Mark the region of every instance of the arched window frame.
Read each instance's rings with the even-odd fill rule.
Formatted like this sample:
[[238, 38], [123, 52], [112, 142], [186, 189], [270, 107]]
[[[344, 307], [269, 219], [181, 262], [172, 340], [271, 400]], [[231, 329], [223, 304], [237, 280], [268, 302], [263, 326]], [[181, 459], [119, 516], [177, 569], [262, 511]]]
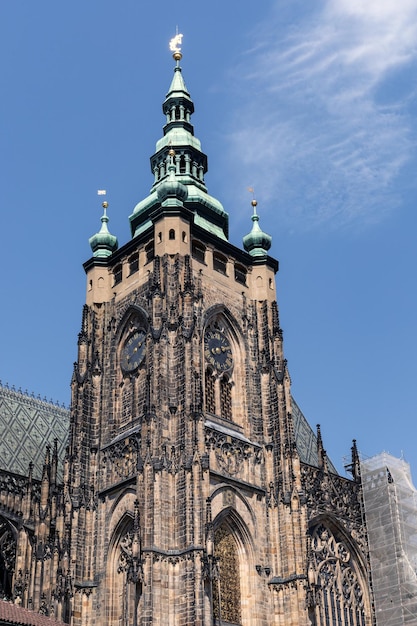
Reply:
[[151, 240], [145, 247], [146, 263], [147, 263], [151, 262], [154, 258], [155, 254], [154, 249], [155, 249], [154, 240]]
[[192, 257], [198, 261], [202, 263], [206, 263], [205, 262], [206, 247], [201, 242], [197, 240], [193, 240], [192, 243]]
[[309, 597], [308, 601], [310, 618], [316, 626], [365, 626], [369, 624], [371, 611], [367, 579], [357, 549], [341, 529], [336, 526], [331, 520], [319, 519], [310, 525], [310, 542]]
[[[114, 402], [116, 409], [117, 421], [119, 426], [123, 427], [129, 424], [133, 425], [139, 418], [147, 401], [147, 378], [146, 374], [148, 359], [148, 324], [145, 312], [138, 307], [130, 307], [125, 313], [119, 325], [118, 330], [115, 335], [115, 346], [117, 357], [117, 367], [118, 377], [116, 380]], [[127, 340], [138, 331], [140, 331], [144, 334], [145, 347], [144, 345], [145, 353], [141, 362], [137, 368], [131, 371], [124, 370], [122, 366], [122, 352]]]
[[222, 254], [214, 250], [213, 255], [213, 269], [218, 272], [222, 274], [227, 276], [227, 258]]
[[[237, 625], [252, 623], [253, 617], [257, 609], [257, 603], [261, 600], [255, 591], [258, 574], [256, 572], [254, 553], [253, 536], [255, 529], [255, 519], [247, 502], [239, 493], [230, 488], [221, 487], [212, 497], [212, 509], [214, 514], [213, 529], [214, 555], [219, 556], [216, 544], [216, 538], [219, 529], [225, 529], [233, 541], [236, 548], [235, 554], [238, 560], [239, 578], [239, 592], [241, 604], [240, 609], [240, 620]], [[222, 571], [220, 566], [217, 572], [217, 579], [213, 580], [212, 591], [213, 595], [215, 585], [218, 585], [219, 577], [221, 583]], [[213, 624], [219, 626], [218, 615], [213, 614]], [[230, 624], [223, 615], [221, 625]], [[226, 502], [230, 503], [225, 506]]]
[[243, 285], [247, 285], [247, 270], [244, 266], [239, 264], [235, 264], [234, 267], [234, 273], [235, 281]]
[[131, 275], [135, 273], [139, 270], [139, 256], [137, 252], [136, 253], [130, 256], [129, 259], [129, 270], [130, 274], [128, 275]]
[[114, 284], [115, 285], [119, 284], [122, 280], [123, 272], [123, 268], [121, 263], [119, 263], [119, 264], [115, 266], [113, 270]]
[[226, 373], [221, 376], [220, 381], [220, 413], [221, 417], [227, 420], [232, 421], [233, 414], [232, 409], [232, 384], [229, 375]]
[[215, 382], [215, 375], [213, 369], [207, 366], [205, 373], [205, 405], [207, 413], [216, 414], [216, 405]]
[[[233, 366], [227, 371], [217, 371], [208, 361], [203, 353], [205, 378], [204, 387], [204, 406], [207, 413], [212, 414], [242, 428], [249, 437], [250, 433], [247, 419], [246, 402], [246, 361], [243, 337], [237, 323], [226, 309], [222, 308], [218, 310], [217, 306], [212, 315], [208, 315], [208, 320], [204, 331], [217, 330], [225, 336], [230, 344], [233, 358]], [[211, 399], [213, 394], [211, 390], [214, 384], [215, 411]]]

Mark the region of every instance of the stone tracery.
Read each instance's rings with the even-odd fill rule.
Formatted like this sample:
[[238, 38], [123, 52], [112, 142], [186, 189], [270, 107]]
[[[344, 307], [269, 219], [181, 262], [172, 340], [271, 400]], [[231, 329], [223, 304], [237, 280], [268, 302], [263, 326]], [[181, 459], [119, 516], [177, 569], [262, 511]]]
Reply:
[[311, 587], [310, 608], [314, 609], [315, 626], [366, 626], [365, 599], [363, 581], [361, 581], [357, 563], [346, 543], [338, 537], [324, 524], [320, 523], [312, 530], [311, 537], [310, 568], [311, 568], [310, 581]]

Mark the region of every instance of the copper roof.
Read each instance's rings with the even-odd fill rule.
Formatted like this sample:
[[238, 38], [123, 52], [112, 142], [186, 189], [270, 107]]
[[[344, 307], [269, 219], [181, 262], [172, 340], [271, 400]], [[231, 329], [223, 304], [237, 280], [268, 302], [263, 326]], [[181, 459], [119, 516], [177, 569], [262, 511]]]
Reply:
[[24, 608], [11, 602], [0, 600], [0, 625], [7, 624], [21, 626], [64, 626], [64, 622], [58, 621], [46, 616]]

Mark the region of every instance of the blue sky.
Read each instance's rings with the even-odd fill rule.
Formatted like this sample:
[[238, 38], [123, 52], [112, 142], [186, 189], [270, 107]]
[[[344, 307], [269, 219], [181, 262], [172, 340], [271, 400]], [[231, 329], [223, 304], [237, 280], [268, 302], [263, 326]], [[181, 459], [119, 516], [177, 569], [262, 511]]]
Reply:
[[96, 189], [108, 189], [110, 228], [122, 244], [130, 238], [128, 216], [137, 202], [147, 194], [152, 183], [149, 160], [164, 123], [161, 106], [172, 77], [173, 62], [167, 45], [177, 26], [183, 34], [183, 73], [195, 105], [194, 128], [209, 159], [208, 188], [230, 214], [230, 239], [236, 246], [251, 228], [250, 185], [255, 188], [262, 228], [273, 236], [271, 254], [281, 262], [277, 279], [280, 313], [295, 398], [312, 425], [321, 424], [325, 446], [339, 470], [354, 438], [365, 457], [386, 450], [409, 461], [417, 483], [416, 420], [416, 286], [417, 46], [417, 0], [324, 0], [311, 3], [277, 0], [195, 3], [93, 0], [68, 2], [20, 0], [0, 6], [0, 55], [1, 61], [0, 142], [3, 300], [0, 310], [1, 381], [68, 404], [70, 380], [85, 293], [85, 279], [82, 263], [90, 257], [88, 238], [99, 229], [101, 208]]

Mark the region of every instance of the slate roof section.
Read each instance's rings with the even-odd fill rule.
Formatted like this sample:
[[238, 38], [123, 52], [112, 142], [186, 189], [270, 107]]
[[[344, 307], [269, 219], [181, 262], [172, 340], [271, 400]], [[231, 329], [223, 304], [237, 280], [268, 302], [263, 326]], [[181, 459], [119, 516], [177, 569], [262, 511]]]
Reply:
[[59, 406], [4, 386], [0, 384], [0, 469], [26, 476], [28, 475], [29, 462], [33, 462], [33, 478], [41, 479], [47, 443], [52, 446], [56, 438], [58, 442], [58, 477], [59, 479], [67, 443], [69, 426], [69, 410]]
[[[70, 413], [67, 409], [4, 386], [0, 384], [0, 462], [0, 469], [22, 475], [27, 476], [30, 461], [34, 464], [33, 471], [33, 478], [40, 480], [42, 476], [42, 471], [46, 448], [48, 443], [52, 446], [55, 439], [58, 439], [58, 478], [60, 478], [65, 450], [67, 443]], [[297, 450], [300, 456], [301, 461], [313, 466], [318, 467], [317, 446], [317, 437], [293, 397], [292, 399], [292, 411]], [[329, 470], [334, 473], [338, 473], [329, 458]]]
[[[292, 396], [292, 412], [297, 450], [301, 461], [318, 468], [317, 441], [317, 437], [298, 405]], [[338, 475], [338, 473], [331, 460], [327, 457], [329, 471]]]
[[53, 618], [34, 612], [7, 601], [0, 600], [0, 626], [12, 625], [13, 626], [64, 626], [63, 622], [54, 620]]

